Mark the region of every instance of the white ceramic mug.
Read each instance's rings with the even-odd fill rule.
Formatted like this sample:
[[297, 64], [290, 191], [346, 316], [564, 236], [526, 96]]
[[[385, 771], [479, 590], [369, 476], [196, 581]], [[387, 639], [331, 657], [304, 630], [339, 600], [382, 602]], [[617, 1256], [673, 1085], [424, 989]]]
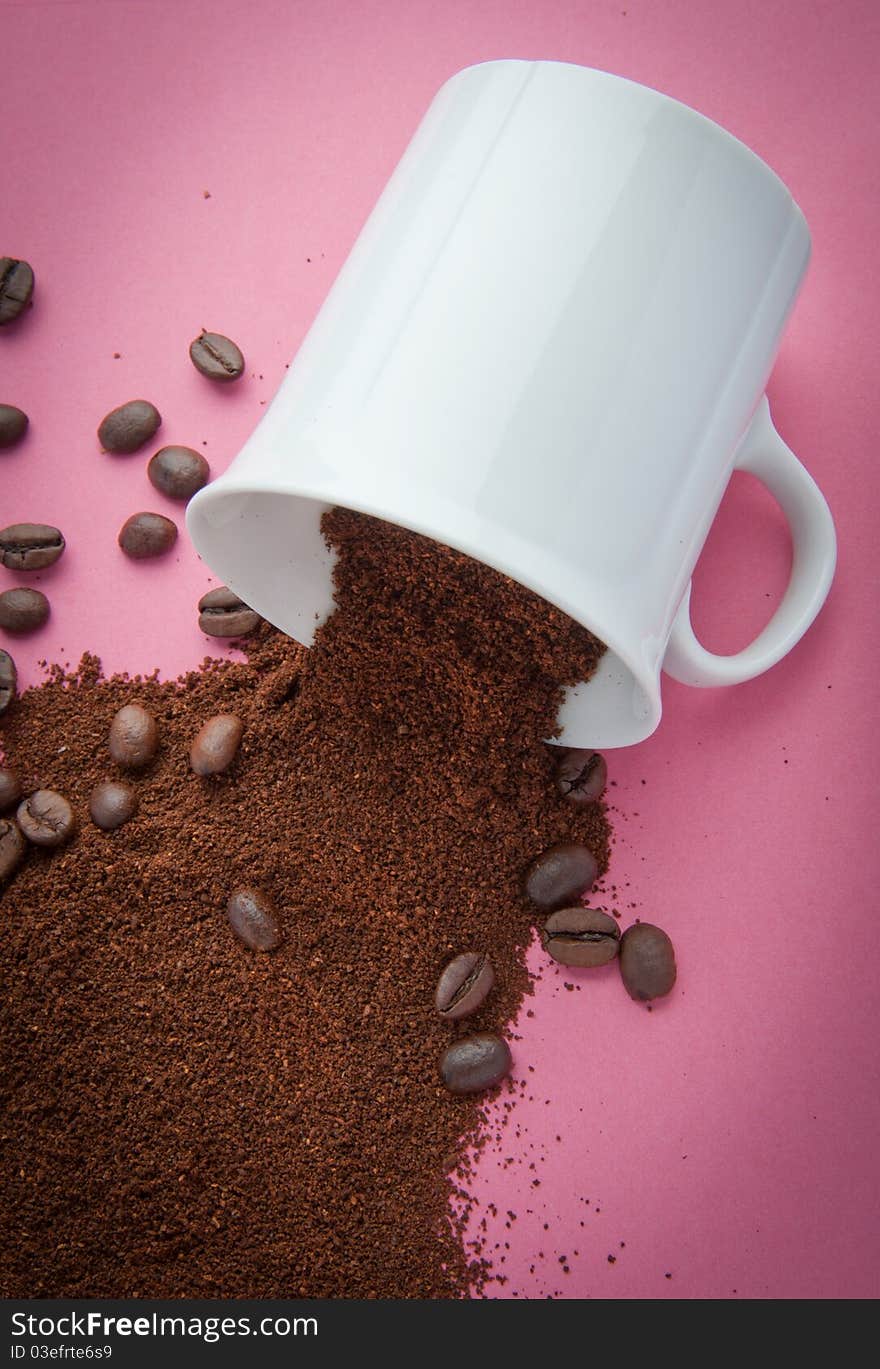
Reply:
[[[431, 536], [505, 572], [589, 627], [609, 648], [593, 681], [569, 690], [560, 714], [565, 744], [614, 747], [639, 741], [655, 730], [661, 714], [660, 669], [696, 686], [749, 680], [781, 658], [808, 628], [828, 593], [835, 562], [835, 532], [823, 495], [772, 427], [763, 391], [811, 251], [806, 221], [784, 185], [753, 153], [714, 123], [667, 97], [616, 76], [564, 63], [504, 60], [467, 67], [441, 88], [363, 229], [271, 406], [227, 473], [192, 499], [187, 521], [196, 548], [214, 571], [264, 617], [307, 645], [332, 606], [331, 557], [318, 528], [323, 509], [342, 504]], [[752, 470], [779, 500], [792, 528], [794, 555], [790, 585], [772, 620], [751, 646], [733, 656], [713, 656], [694, 637], [689, 618], [689, 579], [734, 467]]]

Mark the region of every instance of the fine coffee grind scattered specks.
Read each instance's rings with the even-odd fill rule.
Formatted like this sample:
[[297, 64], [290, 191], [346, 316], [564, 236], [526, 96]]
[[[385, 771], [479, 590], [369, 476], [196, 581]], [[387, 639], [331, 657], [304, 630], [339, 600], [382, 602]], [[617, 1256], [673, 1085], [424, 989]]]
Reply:
[[[440, 1083], [438, 1060], [451, 1041], [474, 1032], [496, 1032], [510, 1039], [519, 1082], [500, 1086], [505, 1116], [530, 1077], [508, 1028], [530, 986], [524, 955], [536, 920], [521, 891], [524, 868], [537, 851], [566, 840], [587, 845], [605, 869], [609, 836], [604, 809], [561, 802], [554, 785], [554, 759], [540, 741], [552, 730], [561, 687], [590, 673], [599, 649], [586, 632], [492, 571], [404, 532], [335, 510], [325, 528], [338, 549], [337, 607], [309, 654], [262, 623], [247, 642], [248, 662], [209, 662], [179, 682], [102, 676], [93, 656], [12, 702], [0, 733], [5, 756], [27, 792], [44, 787], [66, 795], [78, 819], [73, 841], [55, 851], [33, 848], [0, 895], [3, 1223], [5, 1233], [4, 1296], [461, 1296], [488, 1279], [486, 1254], [465, 1248], [467, 1146], [488, 1140], [481, 1097], [451, 1097]], [[453, 956], [477, 945], [492, 958], [496, 985], [478, 1011], [460, 1024], [440, 1020], [433, 999], [439, 973]], [[155, 717], [162, 745], [146, 770], [120, 772], [106, 744], [114, 714], [135, 702]], [[203, 779], [188, 765], [191, 741], [206, 720], [222, 712], [242, 719], [242, 742], [233, 770]], [[238, 939], [226, 915], [229, 895], [242, 886], [266, 892], [283, 936], [271, 954], [256, 953]], [[102, 832], [87, 817], [94, 786], [123, 778], [137, 793], [136, 815], [116, 831]]]

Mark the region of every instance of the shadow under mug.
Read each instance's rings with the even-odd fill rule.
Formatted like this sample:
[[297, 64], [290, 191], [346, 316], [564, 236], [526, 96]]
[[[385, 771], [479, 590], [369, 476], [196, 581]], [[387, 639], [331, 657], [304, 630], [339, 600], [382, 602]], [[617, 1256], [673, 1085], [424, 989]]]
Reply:
[[[592, 681], [568, 690], [559, 715], [563, 745], [615, 747], [635, 743], [653, 733], [661, 717], [660, 668], [685, 683], [704, 686], [746, 681], [777, 662], [805, 632], [827, 597], [837, 556], [833, 521], [820, 491], [772, 426], [763, 392], [811, 252], [806, 221], [783, 183], [746, 147], [708, 119], [657, 92], [618, 77], [567, 63], [504, 60], [469, 67], [448, 80], [434, 99], [360, 235], [269, 409], [227, 472], [191, 500], [186, 517], [195, 547], [214, 572], [266, 619], [307, 645], [332, 608], [332, 554], [320, 532], [320, 515], [335, 504], [359, 510], [451, 545], [517, 580], [590, 629], [608, 648]], [[734, 468], [752, 470], [779, 501], [791, 527], [794, 552], [790, 583], [774, 616], [751, 646], [732, 656], [712, 655], [694, 637], [689, 615], [690, 577]]]

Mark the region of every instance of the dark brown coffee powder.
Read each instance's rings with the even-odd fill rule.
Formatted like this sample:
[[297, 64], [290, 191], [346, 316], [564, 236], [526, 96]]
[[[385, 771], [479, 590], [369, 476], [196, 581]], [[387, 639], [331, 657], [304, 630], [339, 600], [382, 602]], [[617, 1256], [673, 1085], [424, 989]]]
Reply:
[[[58, 669], [13, 704], [0, 731], [3, 749], [26, 789], [53, 788], [68, 796], [78, 816], [78, 835], [61, 851], [34, 850], [0, 895], [3, 1269], [0, 1290], [5, 1296], [459, 1296], [485, 1279], [484, 1266], [467, 1258], [448, 1216], [454, 1169], [481, 1125], [480, 1099], [450, 1097], [438, 1078], [438, 1057], [451, 1040], [472, 1031], [504, 1031], [529, 987], [523, 956], [534, 922], [520, 890], [523, 869], [536, 852], [557, 841], [584, 841], [606, 865], [608, 826], [601, 806], [578, 810], [555, 793], [552, 758], [540, 741], [552, 731], [561, 685], [589, 676], [600, 648], [587, 633], [504, 578], [444, 548], [356, 515], [334, 511], [324, 523], [338, 550], [336, 610], [309, 653], [264, 625], [248, 642], [248, 663], [211, 663], [179, 680], [105, 678], [89, 655], [71, 676]], [[146, 706], [160, 726], [160, 753], [147, 769], [128, 779], [139, 795], [137, 815], [117, 831], [101, 832], [88, 820], [88, 796], [99, 781], [119, 776], [106, 750], [110, 720], [130, 701]], [[433, 1000], [438, 974], [454, 953], [485, 949], [495, 966], [496, 986], [478, 1012], [463, 1024], [440, 1021]], [[252, 953], [233, 933], [226, 916], [227, 897], [239, 885], [268, 892], [285, 938], [273, 954]], [[245, 723], [241, 750], [229, 772], [203, 780], [188, 767], [189, 747], [204, 720], [232, 712]]]

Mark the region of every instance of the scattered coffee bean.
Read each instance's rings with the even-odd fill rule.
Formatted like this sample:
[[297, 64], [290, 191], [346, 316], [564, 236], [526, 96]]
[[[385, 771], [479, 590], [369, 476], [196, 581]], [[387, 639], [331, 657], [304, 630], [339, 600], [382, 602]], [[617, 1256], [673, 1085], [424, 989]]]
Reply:
[[147, 559], [165, 554], [173, 547], [177, 539], [178, 531], [174, 522], [163, 515], [149, 512], [140, 512], [130, 517], [124, 524], [118, 536], [118, 544], [125, 554], [132, 559]]
[[112, 760], [125, 769], [142, 769], [152, 761], [158, 749], [158, 729], [155, 719], [139, 704], [129, 704], [120, 709], [112, 719], [109, 735], [109, 749]]
[[0, 819], [0, 885], [17, 869], [24, 856], [26, 848], [26, 842], [17, 823], [12, 819]]
[[607, 781], [607, 764], [604, 757], [599, 753], [588, 749], [574, 749], [569, 751], [560, 759], [556, 772], [556, 783], [560, 794], [578, 806], [583, 806], [598, 800], [604, 792]]
[[674, 949], [670, 939], [666, 933], [652, 924], [638, 923], [627, 929], [621, 938], [620, 953], [620, 970], [624, 985], [631, 998], [637, 1001], [646, 1002], [667, 995], [673, 987], [676, 979], [676, 967]]
[[253, 888], [239, 888], [231, 894], [227, 903], [227, 914], [230, 924], [237, 935], [250, 949], [267, 952], [274, 950], [280, 945], [282, 938], [273, 908], [264, 894]]
[[481, 953], [464, 953], [459, 955], [446, 966], [441, 975], [435, 991], [435, 1005], [440, 1016], [448, 1020], [456, 1020], [469, 1016], [481, 1006], [494, 985], [494, 970], [487, 956]]
[[18, 587], [6, 591], [0, 594], [0, 626], [12, 633], [26, 633], [43, 626], [48, 619], [50, 612], [49, 601], [41, 591], [32, 588]]
[[512, 1067], [511, 1053], [507, 1044], [502, 1038], [492, 1033], [478, 1033], [453, 1042], [444, 1052], [440, 1064], [441, 1077], [447, 1088], [454, 1094], [468, 1094], [480, 1092], [493, 1088], [509, 1074]]
[[67, 799], [55, 791], [45, 789], [34, 792], [20, 804], [17, 813], [18, 824], [25, 838], [33, 844], [45, 847], [57, 847], [67, 841], [73, 833], [75, 824], [73, 811]]
[[526, 873], [524, 888], [526, 895], [541, 910], [549, 912], [571, 904], [591, 888], [598, 874], [598, 864], [592, 852], [586, 847], [570, 843], [562, 843], [547, 849], [531, 863]]
[[139, 449], [154, 436], [162, 421], [160, 413], [152, 403], [142, 400], [132, 400], [109, 412], [102, 421], [98, 429], [98, 438], [103, 449], [114, 454], [129, 454]]
[[0, 404], [0, 449], [11, 448], [23, 439], [28, 427], [28, 417], [23, 411], [15, 406], [7, 404]]
[[619, 929], [615, 919], [598, 910], [577, 906], [558, 910], [551, 915], [541, 932], [542, 942], [549, 955], [560, 963], [572, 967], [591, 968], [607, 964], [617, 956], [620, 942]]
[[115, 830], [132, 818], [137, 810], [138, 802], [136, 792], [127, 785], [119, 782], [107, 781], [96, 786], [90, 795], [89, 806], [90, 815], [96, 826], [106, 831]]
[[253, 632], [260, 622], [260, 616], [251, 609], [228, 587], [221, 586], [205, 594], [199, 601], [199, 627], [206, 635], [223, 638], [241, 637]]
[[60, 530], [51, 526], [31, 523], [18, 523], [0, 530], [0, 563], [9, 570], [30, 571], [43, 569], [53, 564], [61, 557], [65, 547], [65, 540]]
[[220, 714], [207, 720], [198, 733], [190, 749], [190, 761], [193, 771], [201, 777], [218, 774], [228, 769], [236, 757], [243, 732], [243, 724], [237, 716], [229, 714]]
[[0, 258], [0, 326], [8, 324], [17, 319], [31, 302], [34, 286], [34, 275], [31, 265], [25, 261], [4, 256]]
[[148, 478], [157, 490], [174, 500], [187, 500], [207, 483], [210, 475], [209, 465], [204, 456], [189, 447], [181, 446], [165, 446], [155, 453], [147, 467]]
[[4, 650], [0, 648], [0, 717], [4, 713], [16, 696], [17, 680], [17, 671], [12, 657]]
[[0, 767], [0, 812], [6, 811], [19, 802], [22, 793], [20, 781], [16, 773], [8, 768]]
[[236, 381], [243, 373], [245, 364], [243, 355], [235, 343], [223, 335], [203, 331], [190, 345], [190, 356], [197, 370], [209, 379], [222, 382]]

